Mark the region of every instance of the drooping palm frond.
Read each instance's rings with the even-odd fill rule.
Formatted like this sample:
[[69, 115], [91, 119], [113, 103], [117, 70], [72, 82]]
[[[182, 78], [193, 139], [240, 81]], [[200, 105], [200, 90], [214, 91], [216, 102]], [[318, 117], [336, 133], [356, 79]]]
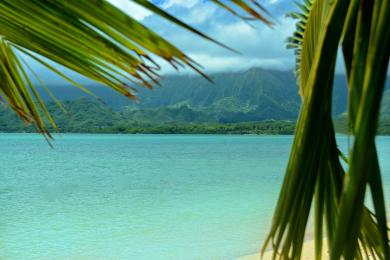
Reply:
[[[10, 106], [26, 123], [34, 122], [44, 133], [50, 137], [50, 133], [46, 129], [42, 120], [39, 109], [41, 109], [54, 128], [57, 128], [55, 123], [47, 110], [45, 105], [28, 77], [26, 72], [19, 60], [16, 56], [9, 43], [3, 39], [0, 39], [0, 77], [2, 81], [0, 85], [0, 94]], [[36, 103], [40, 104], [38, 109], [38, 107]]]
[[[296, 132], [284, 180], [276, 209], [270, 234], [263, 248], [264, 249], [270, 242], [274, 250], [275, 257], [279, 254], [281, 258], [298, 259], [300, 258], [309, 215], [314, 198], [316, 202], [315, 217], [315, 231], [316, 253], [317, 259], [321, 255], [323, 231], [323, 215], [327, 216], [327, 227], [333, 227], [337, 213], [334, 208], [337, 202], [336, 196], [341, 192], [343, 171], [338, 159], [338, 151], [334, 136], [333, 126], [331, 122], [331, 98], [333, 77], [336, 55], [331, 52], [337, 50], [338, 42], [331, 39], [342, 32], [327, 30], [319, 30], [316, 26], [325, 26], [333, 28], [335, 24], [343, 22], [342, 14], [348, 4], [338, 0], [332, 5], [327, 1], [315, 1], [307, 8], [310, 8], [304, 25], [300, 53], [300, 67], [298, 71], [300, 80], [300, 92], [302, 96], [302, 106], [297, 125]], [[331, 9], [327, 15], [322, 15], [327, 9]], [[323, 55], [327, 48], [327, 55]], [[316, 73], [319, 69], [323, 73]]]
[[[358, 243], [354, 236], [361, 224], [360, 213], [364, 203], [367, 184], [370, 187], [376, 216], [376, 221], [381, 234], [381, 240], [380, 247], [383, 259], [390, 259], [390, 250], [387, 232], [386, 215], [379, 163], [376, 150], [375, 139], [383, 90], [387, 72], [390, 54], [390, 1], [363, 1], [358, 3], [356, 23], [353, 45], [353, 52], [349, 74], [349, 85], [350, 91], [349, 100], [352, 104], [349, 108], [350, 127], [355, 138], [350, 157], [350, 166], [348, 172], [348, 177], [340, 201], [340, 214], [335, 239], [332, 246], [331, 257], [335, 259], [343, 255], [347, 257], [353, 257]], [[346, 33], [344, 37], [349, 37]]]
[[[357, 12], [356, 3], [360, 0], [344, 1], [324, 1], [316, 0], [309, 2], [305, 1], [304, 5], [299, 5], [302, 12], [293, 14], [298, 19], [297, 32], [289, 41], [289, 46], [297, 49], [297, 73], [302, 101], [302, 106], [285, 178], [277, 206], [270, 234], [264, 246], [271, 244], [274, 250], [274, 256], [284, 259], [296, 259], [300, 258], [309, 212], [314, 201], [315, 259], [321, 259], [322, 243], [324, 235], [323, 227], [325, 224], [327, 239], [331, 253], [331, 259], [338, 259], [342, 256], [346, 259], [368, 257], [369, 253], [373, 257], [388, 259], [389, 247], [387, 235], [384, 201], [374, 140], [376, 126], [377, 110], [363, 120], [356, 119], [352, 121], [367, 124], [365, 129], [355, 126], [353, 130], [365, 133], [365, 137], [360, 139], [360, 144], [355, 141], [347, 175], [341, 165], [332, 120], [332, 95], [333, 79], [338, 47], [341, 38], [345, 42], [353, 28], [366, 26], [362, 21], [370, 23], [367, 17], [363, 20], [357, 21], [353, 12]], [[351, 78], [366, 74], [370, 70], [366, 65], [354, 66], [360, 64], [362, 57], [370, 57], [369, 53], [363, 55], [354, 50], [345, 56], [350, 57], [351, 69], [347, 74]], [[372, 48], [373, 52], [380, 50], [386, 61], [389, 59], [387, 51], [389, 45], [385, 40], [389, 32], [381, 28], [382, 41]], [[368, 182], [371, 186], [374, 202], [374, 212], [370, 212], [364, 205], [365, 189]], [[358, 100], [354, 101], [356, 110], [363, 114], [361, 98], [365, 96], [364, 90], [357, 94]], [[383, 86], [383, 81], [375, 81], [380, 87], [366, 87], [367, 94], [371, 91], [377, 95]], [[357, 85], [356, 79], [349, 81], [349, 88], [366, 89]], [[365, 45], [369, 41], [358, 33], [352, 35], [359, 35], [359, 45]], [[381, 66], [376, 76], [383, 78], [387, 73]], [[380, 96], [370, 101], [379, 104]], [[365, 9], [366, 13], [370, 8], [360, 6], [359, 10]], [[389, 8], [381, 0], [383, 9]], [[370, 103], [365, 103], [367, 107], [374, 106]], [[370, 132], [373, 136], [367, 135], [368, 127]], [[364, 84], [371, 82], [364, 79]], [[352, 71], [358, 67], [360, 71]], [[357, 168], [356, 160], [360, 160]], [[354, 45], [349, 39], [348, 43]], [[368, 48], [363, 46], [363, 51]]]
[[[159, 66], [152, 58], [153, 55], [161, 57], [175, 67], [187, 66], [207, 77], [196, 63], [180, 50], [162, 37], [107, 1], [103, 0], [22, 0], [18, 1], [10, 0], [0, 1], [0, 35], [3, 45], [7, 46], [8, 53], [15, 50], [31, 57], [83, 90], [89, 92], [79, 84], [66, 76], [48, 61], [52, 61], [111, 88], [130, 98], [135, 98], [136, 86], [145, 86], [150, 88], [153, 83], [157, 83], [159, 76], [158, 72]], [[36, 108], [35, 99], [25, 98], [20, 91], [26, 88], [19, 85], [25, 80], [25, 86], [30, 86], [30, 91], [34, 89], [22, 69], [21, 62], [16, 54], [10, 57], [12, 64], [17, 64], [18, 70], [3, 71], [3, 75], [9, 75], [13, 80], [13, 84], [8, 80], [2, 79], [2, 96], [10, 105], [24, 120], [34, 123], [39, 131], [48, 134], [44, 121]], [[250, 17], [270, 23], [265, 17], [266, 13], [256, 1], [232, 1], [228, 4], [217, 0], [212, 1], [229, 11], [238, 14], [246, 13]], [[170, 21], [189, 30], [199, 36], [223, 46], [224, 45], [175, 18], [150, 2], [143, 0], [132, 0], [136, 3]], [[48, 121], [54, 126], [53, 120]], [[40, 103], [37, 95], [36, 100]]]
[[[301, 3], [295, 2], [298, 7], [299, 7], [299, 11], [289, 12], [286, 17], [290, 17], [294, 19], [298, 19], [298, 22], [296, 24], [296, 29], [292, 36], [287, 38], [287, 49], [295, 49], [294, 54], [295, 52], [295, 75], [297, 80], [298, 86], [301, 86], [300, 78], [301, 70], [302, 48], [304, 38], [304, 34], [306, 29], [308, 19], [312, 8], [313, 2], [312, 0], [306, 0]], [[300, 87], [300, 92], [301, 98], [303, 95], [302, 90]]]

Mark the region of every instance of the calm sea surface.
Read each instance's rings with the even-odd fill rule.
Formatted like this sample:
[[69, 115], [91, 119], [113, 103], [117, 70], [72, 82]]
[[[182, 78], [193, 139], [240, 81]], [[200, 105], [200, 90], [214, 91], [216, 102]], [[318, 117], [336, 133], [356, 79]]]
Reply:
[[[64, 135], [57, 137], [52, 150], [40, 135], [16, 134], [0, 134], [0, 259], [229, 259], [257, 251], [268, 229], [283, 176], [292, 140], [292, 136], [209, 136], [173, 135]], [[377, 141], [383, 172], [387, 198], [390, 198], [390, 137], [379, 137]], [[345, 150], [347, 143], [347, 137], [339, 137], [340, 146]]]

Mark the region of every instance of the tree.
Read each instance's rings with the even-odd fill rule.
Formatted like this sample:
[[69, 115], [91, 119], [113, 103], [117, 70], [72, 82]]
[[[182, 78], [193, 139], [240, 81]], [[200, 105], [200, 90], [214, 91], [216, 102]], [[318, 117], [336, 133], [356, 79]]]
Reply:
[[[370, 254], [377, 258], [390, 259], [389, 244], [387, 233], [386, 214], [381, 177], [375, 142], [379, 108], [390, 55], [390, 0], [304, 0], [298, 6], [301, 11], [290, 15], [299, 19], [296, 32], [289, 40], [289, 46], [296, 50], [297, 78], [302, 100], [302, 105], [290, 157], [270, 233], [264, 247], [271, 243], [275, 258], [300, 259], [309, 214], [314, 200], [316, 259], [321, 258], [323, 237], [326, 233], [332, 259], [349, 259], [366, 257]], [[158, 83], [158, 64], [152, 60], [152, 54], [161, 57], [176, 67], [181, 66], [191, 67], [206, 77], [195, 62], [170, 43], [104, 0], [2, 0], [0, 4], [0, 76], [2, 80], [0, 94], [22, 119], [35, 125], [39, 131], [50, 137], [38, 108], [55, 128], [54, 123], [26, 73], [23, 59], [14, 52], [23, 53], [40, 62], [78, 87], [87, 91], [80, 85], [68, 78], [47, 62], [46, 58], [99, 82], [131, 98], [135, 98], [133, 86], [128, 86], [125, 82], [151, 87], [151, 82]], [[350, 134], [354, 137], [349, 159], [338, 150], [331, 116], [333, 77], [340, 42], [342, 46], [349, 88], [349, 102], [348, 115]], [[245, 19], [257, 19], [270, 24], [266, 18], [267, 12], [255, 1], [236, 0], [228, 1], [211, 0], [221, 7]], [[206, 39], [226, 47], [168, 14], [146, 0], [132, 0], [136, 3], [172, 22]], [[371, 211], [365, 205], [367, 185], [371, 191], [374, 207]], [[343, 159], [347, 163], [346, 171], [342, 164]], [[236, 10], [243, 12], [248, 16], [241, 16]]]
[[[316, 259], [320, 259], [325, 226], [331, 259], [351, 259], [371, 256], [382, 259], [390, 259], [386, 219], [386, 214], [380, 170], [376, 151], [375, 140], [380, 104], [389, 61], [390, 47], [390, 0], [336, 0], [332, 1], [320, 0], [304, 0], [302, 4], [297, 4], [301, 11], [290, 15], [298, 19], [295, 33], [289, 40], [289, 46], [295, 48], [297, 68], [296, 72], [302, 100], [302, 105], [284, 181], [275, 213], [272, 228], [264, 247], [271, 243], [274, 250], [274, 256], [289, 259], [299, 259], [312, 202], [314, 201], [314, 211]], [[349, 90], [349, 106], [348, 111], [349, 127], [353, 142], [348, 159], [338, 150], [331, 116], [333, 79], [338, 49], [341, 42]], [[365, 207], [365, 199], [367, 185], [370, 189], [374, 206], [372, 211]], [[344, 159], [347, 164], [345, 171], [340, 161]]]
[[[48, 61], [52, 61], [91, 79], [103, 84], [132, 99], [136, 99], [135, 86], [151, 88], [153, 83], [158, 83], [159, 73], [159, 66], [152, 57], [158, 56], [176, 68], [187, 66], [193, 69], [207, 78], [198, 64], [176, 47], [160, 36], [105, 0], [22, 0], [18, 1], [10, 0], [0, 1], [0, 78], [2, 83], [0, 87], [0, 95], [25, 122], [34, 124], [38, 131], [42, 132], [46, 137], [52, 138], [43, 120], [44, 116], [56, 130], [56, 125], [27, 74], [26, 70], [32, 70], [19, 54], [22, 53], [34, 59], [70, 82], [75, 86], [93, 95], [81, 85], [65, 75]], [[258, 19], [270, 24], [268, 20], [264, 18], [265, 10], [256, 1], [236, 0], [229, 3], [218, 0], [211, 0], [222, 8], [243, 19]], [[199, 36], [222, 46], [227, 47], [170, 15], [147, 0], [131, 0], [167, 20], [190, 31]], [[52, 97], [57, 104], [62, 108], [61, 104], [50, 92], [43, 82], [40, 82], [42, 86]]]

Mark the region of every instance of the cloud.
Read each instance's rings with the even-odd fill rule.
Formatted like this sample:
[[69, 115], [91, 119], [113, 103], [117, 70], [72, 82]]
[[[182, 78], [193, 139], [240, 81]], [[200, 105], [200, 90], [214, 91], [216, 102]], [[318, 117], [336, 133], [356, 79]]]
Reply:
[[[273, 69], [293, 70], [295, 61], [293, 51], [285, 49], [285, 40], [295, 29], [295, 21], [285, 18], [284, 14], [293, 9], [291, 1], [283, 0], [271, 0], [263, 3], [273, 16], [276, 24], [272, 29], [259, 22], [247, 23], [235, 17], [208, 1], [200, 0], [154, 0], [153, 2], [164, 8], [170, 13], [217, 40], [236, 50], [239, 54], [230, 51], [195, 35], [166, 21], [128, 0], [109, 0], [114, 4], [134, 17], [173, 43], [201, 65], [206, 73], [244, 70], [254, 66]], [[67, 84], [58, 76], [33, 60], [25, 57], [29, 64], [44, 82], [49, 85], [58, 85]], [[91, 81], [58, 65], [54, 65], [60, 70], [77, 81], [85, 84]], [[178, 73], [172, 67], [161, 59], [155, 58], [162, 65], [161, 74]], [[338, 58], [336, 70], [339, 74], [345, 71], [343, 61]], [[184, 69], [179, 73], [195, 73], [189, 69]], [[390, 75], [390, 68], [388, 74]]]
[[207, 68], [207, 71], [212, 73], [216, 72], [229, 71], [239, 71], [248, 69], [252, 67], [259, 67], [272, 68], [276, 69], [285, 70], [289, 68], [285, 66], [286, 59], [274, 58], [251, 57], [239, 56], [241, 55], [225, 57], [227, 56], [218, 56], [203, 54], [195, 54], [191, 55], [194, 59]]
[[205, 3], [195, 8], [191, 9], [188, 19], [187, 18], [188, 23], [190, 23], [194, 25], [201, 24], [205, 22], [211, 18], [215, 13], [217, 9], [215, 5], [207, 4]]
[[[156, 17], [152, 16], [145, 19], [145, 24], [158, 31], [160, 35], [164, 36], [195, 60], [203, 66], [206, 72], [211, 72], [229, 70], [236, 70], [245, 69], [251, 66], [261, 66], [266, 68], [292, 70], [294, 66], [294, 62], [293, 51], [285, 49], [287, 36], [291, 35], [295, 28], [295, 21], [281, 15], [276, 18], [275, 26], [271, 28], [260, 22], [254, 22], [250, 24], [210, 4], [212, 8], [209, 15], [205, 15], [197, 20], [193, 21], [192, 17], [208, 6], [201, 2], [196, 4], [191, 8], [176, 7], [172, 6], [169, 10], [172, 14], [177, 16], [184, 21], [191, 21], [191, 25], [215, 39], [238, 51], [240, 54], [235, 53], [215, 44], [201, 38], [167, 22], [163, 22]], [[163, 71], [173, 72], [170, 67], [163, 66]]]
[[152, 13], [144, 8], [136, 4], [131, 1], [127, 0], [109, 0], [111, 3], [124, 11], [136, 19], [140, 21], [149, 16], [153, 14]]
[[191, 8], [197, 4], [197, 3], [201, 1], [198, 0], [168, 0], [164, 2], [161, 5], [162, 8], [167, 9], [174, 6], [178, 6], [186, 8]]
[[[253, 66], [260, 66], [265, 68], [291, 70], [294, 66], [293, 51], [285, 49], [285, 40], [294, 30], [294, 21], [284, 17], [280, 10], [281, 5], [287, 9], [288, 0], [278, 0], [274, 6], [267, 5], [267, 9], [274, 15], [276, 23], [272, 29], [260, 22], [253, 22], [249, 24], [218, 7], [210, 1], [198, 0], [177, 0], [153, 1], [168, 12], [215, 39], [238, 51], [240, 54], [235, 53], [191, 33], [157, 16], [128, 0], [109, 0], [115, 5], [125, 11], [174, 44], [196, 61], [202, 65], [206, 73], [243, 70]], [[36, 64], [31, 64], [47, 84], [64, 84], [51, 73]], [[160, 59], [156, 59], [162, 66], [162, 73], [173, 73], [174, 71], [171, 66]], [[71, 73], [66, 73], [77, 79], [84, 79]], [[183, 73], [188, 73], [192, 70], [184, 70]]]

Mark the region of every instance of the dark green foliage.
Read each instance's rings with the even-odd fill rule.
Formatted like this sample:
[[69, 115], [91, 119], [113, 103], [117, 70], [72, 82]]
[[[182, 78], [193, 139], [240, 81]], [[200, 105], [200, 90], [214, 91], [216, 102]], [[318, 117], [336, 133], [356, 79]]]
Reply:
[[[84, 98], [78, 99], [64, 102], [64, 106], [67, 110], [67, 113], [62, 112], [53, 102], [47, 105], [49, 111], [60, 128], [61, 132], [86, 133], [120, 133], [175, 134], [280, 134], [293, 134], [295, 129], [295, 121], [284, 120], [244, 121], [245, 118], [238, 117], [237, 123], [226, 123], [201, 111], [194, 110], [185, 106], [176, 108], [138, 109], [127, 108], [120, 110], [115, 110], [99, 102]], [[24, 125], [12, 111], [3, 107], [0, 110], [0, 132], [36, 132], [34, 127]], [[347, 122], [345, 116], [340, 116], [334, 119], [335, 124], [335, 128], [338, 133], [348, 134]], [[384, 115], [377, 133], [381, 135], [390, 135], [390, 118]], [[233, 121], [232, 117], [229, 121]]]
[[[202, 111], [211, 114], [221, 122], [230, 123], [248, 121], [258, 121], [271, 119], [296, 120], [300, 105], [300, 99], [294, 76], [292, 71], [267, 70], [259, 68], [253, 68], [244, 72], [226, 73], [217, 73], [210, 76], [216, 84], [212, 84], [201, 77], [184, 75], [178, 76], [167, 76], [161, 80], [162, 87], [156, 87], [152, 90], [141, 89], [139, 93], [140, 99], [139, 103], [132, 102], [118, 94], [102, 86], [91, 85], [87, 87], [98, 96], [102, 98], [107, 105], [116, 110], [122, 110], [124, 106], [143, 110], [150, 109], [187, 106], [193, 110]], [[337, 115], [346, 111], [347, 107], [347, 89], [345, 77], [341, 75], [336, 75], [334, 80], [333, 107], [333, 114]], [[76, 89], [63, 86], [56, 86], [51, 88], [54, 94], [62, 100], [73, 100], [87, 95]], [[42, 93], [43, 100], [50, 100], [46, 93]]]
[[[227, 122], [237, 122], [244, 121], [241, 117], [246, 117], [245, 121], [263, 120], [266, 119], [295, 119], [299, 110], [300, 102], [294, 77], [293, 72], [285, 71], [276, 71], [254, 68], [244, 72], [228, 73], [219, 73], [210, 76], [214, 82], [214, 85], [201, 77], [193, 75], [169, 76], [164, 77], [161, 81], [161, 87], [157, 86], [152, 90], [144, 89], [140, 89], [138, 95], [140, 99], [139, 103], [131, 102], [127, 99], [111, 91], [106, 88], [94, 85], [87, 87], [92, 91], [102, 98], [107, 105], [115, 109], [121, 109], [125, 106], [142, 109], [156, 109], [158, 108], [187, 106], [192, 109], [197, 110], [203, 110], [216, 117], [221, 117]], [[67, 87], [53, 87], [52, 90], [54, 94], [64, 100], [77, 98], [84, 94], [80, 91], [75, 90]], [[47, 95], [42, 94], [47, 101]]]
[[[90, 97], [83, 95], [81, 91], [66, 87], [52, 87], [53, 91], [64, 103], [67, 113], [63, 112], [58, 106], [51, 102], [48, 96], [42, 93], [43, 98], [46, 102], [49, 111], [62, 132], [117, 133], [207, 133], [264, 134], [291, 134], [295, 131], [290, 121], [295, 121], [300, 105], [300, 101], [292, 72], [266, 70], [257, 68], [253, 68], [245, 72], [229, 73], [223, 73], [212, 75], [216, 83], [214, 86], [198, 76], [168, 76], [162, 81], [164, 86], [151, 91], [145, 90], [141, 94], [142, 100], [138, 103], [133, 102], [103, 87], [89, 87], [93, 92], [102, 97], [105, 103], [99, 102]], [[0, 132], [31, 132], [35, 131], [32, 126], [27, 127], [9, 110], [0, 109]], [[335, 76], [334, 111], [335, 115], [345, 111], [347, 93], [344, 79], [340, 76]], [[379, 134], [390, 134], [390, 89], [385, 94], [382, 109], [382, 124], [378, 131]], [[345, 116], [336, 116], [336, 132], [347, 133], [347, 128]]]
[[[60, 128], [61, 132], [86, 133], [131, 133], [182, 134], [288, 134], [294, 134], [295, 123], [291, 121], [273, 121], [253, 122], [230, 124], [224, 124], [220, 123], [213, 117], [203, 112], [193, 110], [185, 106], [174, 108], [164, 108], [140, 110], [127, 108], [120, 111], [116, 111], [99, 102], [90, 100], [86, 98], [81, 98], [76, 100], [64, 102], [64, 106], [67, 110], [67, 114], [60, 110], [55, 104], [51, 103], [47, 105], [49, 111]], [[0, 111], [0, 132], [36, 132], [35, 128], [24, 125], [14, 113], [9, 109], [2, 108]]]

